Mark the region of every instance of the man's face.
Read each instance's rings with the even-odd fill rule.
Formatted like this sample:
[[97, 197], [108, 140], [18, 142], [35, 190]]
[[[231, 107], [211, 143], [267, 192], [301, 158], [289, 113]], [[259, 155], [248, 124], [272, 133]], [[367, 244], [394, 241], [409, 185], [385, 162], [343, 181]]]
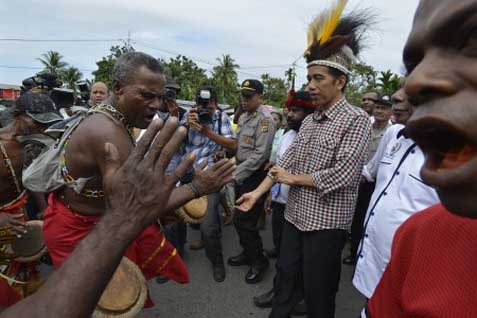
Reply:
[[92, 86], [90, 94], [90, 103], [93, 107], [94, 106], [98, 105], [104, 101], [109, 95], [107, 86], [103, 83], [101, 82], [97, 82]]
[[250, 94], [243, 94], [242, 92], [241, 99], [241, 103], [243, 110], [249, 112], [253, 112], [257, 110], [259, 106], [263, 103], [263, 100], [262, 95], [258, 94], [248, 95]]
[[378, 98], [377, 93], [375, 92], [367, 92], [369, 93], [365, 93], [362, 98], [362, 102], [361, 106], [363, 110], [371, 116], [373, 115], [373, 111], [375, 106], [376, 101]]
[[410, 135], [419, 145], [425, 153], [426, 160], [421, 172], [423, 180], [437, 189], [440, 198], [444, 205], [454, 213], [469, 217], [477, 218], [477, 52], [477, 0], [440, 0], [422, 0], [418, 8], [412, 30], [404, 51], [404, 62], [409, 74], [405, 86], [405, 91], [415, 110], [408, 124]]
[[282, 124], [282, 120], [279, 114], [275, 113], [272, 113], [272, 115], [276, 129], [279, 130], [277, 129], [281, 128]]
[[116, 97], [118, 109], [123, 112], [128, 123], [134, 127], [144, 129], [151, 123], [158, 110], [160, 110], [164, 93], [165, 81], [164, 75], [160, 73], [154, 73], [142, 65], [137, 72], [134, 80], [123, 86], [120, 82], [114, 89], [114, 93]]
[[346, 78], [343, 76], [337, 79], [332, 76], [329, 71], [328, 67], [322, 66], [313, 66], [308, 68], [308, 90], [310, 94], [313, 104], [316, 106], [325, 108], [330, 106], [334, 103], [338, 101], [341, 96], [341, 91], [345, 84]]
[[392, 113], [392, 108], [393, 107], [384, 105], [377, 103], [379, 104], [375, 104], [373, 112], [373, 116], [374, 116], [376, 122], [381, 122], [379, 123], [387, 122], [389, 121]]
[[286, 116], [287, 120], [288, 128], [298, 131], [303, 121], [307, 115], [307, 114], [302, 107], [299, 107], [291, 105], [288, 108]]
[[399, 124], [406, 125], [408, 121], [412, 114], [412, 108], [408, 101], [407, 96], [405, 93], [404, 88], [402, 88], [396, 92], [392, 96], [392, 102], [393, 104], [392, 109], [392, 113], [395, 122]]

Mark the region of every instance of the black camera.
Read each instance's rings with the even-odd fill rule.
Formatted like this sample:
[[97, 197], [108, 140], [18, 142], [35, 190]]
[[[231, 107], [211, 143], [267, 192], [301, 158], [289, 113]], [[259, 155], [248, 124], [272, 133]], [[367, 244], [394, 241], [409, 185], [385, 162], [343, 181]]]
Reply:
[[176, 91], [172, 89], [166, 88], [164, 95], [164, 99], [167, 101], [175, 101], [177, 97], [176, 92]]
[[89, 102], [90, 98], [90, 89], [88, 84], [86, 81], [82, 80], [83, 81], [78, 81], [77, 80], [76, 85], [79, 91], [80, 97], [80, 105], [78, 106], [87, 106]]
[[35, 87], [46, 89], [50, 91], [55, 88], [61, 87], [63, 83], [58, 80], [58, 76], [55, 74], [47, 71], [43, 71], [38, 73], [34, 76], [27, 78], [22, 81], [23, 91], [27, 91]]
[[198, 114], [199, 122], [202, 124], [210, 124], [212, 120], [212, 115], [209, 109], [208, 108], [211, 98], [211, 92], [208, 90], [201, 90], [198, 95], [196, 100], [198, 107]]

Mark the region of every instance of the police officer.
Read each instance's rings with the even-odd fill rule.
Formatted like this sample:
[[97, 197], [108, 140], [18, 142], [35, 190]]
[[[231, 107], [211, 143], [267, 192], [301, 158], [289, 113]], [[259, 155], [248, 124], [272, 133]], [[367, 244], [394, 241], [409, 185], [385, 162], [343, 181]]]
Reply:
[[[275, 130], [273, 117], [263, 109], [263, 84], [257, 80], [250, 79], [243, 82], [241, 86], [241, 97], [244, 113], [239, 117], [237, 136], [238, 149], [236, 154], [237, 166], [235, 177], [235, 185], [236, 198], [256, 188], [266, 176], [265, 166], [270, 156]], [[246, 283], [253, 284], [261, 281], [269, 264], [268, 259], [264, 256], [261, 238], [258, 231], [257, 224], [260, 214], [263, 210], [265, 197], [262, 197], [248, 213], [235, 212], [234, 224], [243, 250], [241, 254], [228, 259], [228, 264], [234, 266], [249, 265], [250, 267], [245, 277]]]

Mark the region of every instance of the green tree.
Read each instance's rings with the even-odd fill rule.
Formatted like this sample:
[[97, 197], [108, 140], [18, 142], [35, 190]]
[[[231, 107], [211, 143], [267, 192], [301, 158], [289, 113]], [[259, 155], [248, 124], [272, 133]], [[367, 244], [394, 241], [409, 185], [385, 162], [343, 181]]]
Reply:
[[236, 70], [239, 66], [229, 54], [224, 54], [221, 58], [217, 58], [218, 65], [213, 68], [212, 75], [212, 81], [217, 90], [219, 102], [231, 105], [236, 105], [238, 102], [239, 89], [238, 88], [238, 78]]
[[281, 108], [284, 107], [288, 92], [288, 87], [286, 82], [284, 79], [272, 77], [268, 74], [264, 74], [260, 77], [264, 86], [264, 103], [270, 105]]
[[401, 83], [402, 80], [400, 76], [396, 74], [395, 74], [390, 70], [388, 70], [384, 72], [380, 72], [380, 76], [377, 78], [378, 82], [377, 87], [379, 87], [382, 92], [390, 95], [399, 90]]
[[349, 76], [347, 88], [345, 94], [347, 99], [351, 104], [356, 105], [361, 105], [361, 99], [363, 94], [370, 90], [376, 90], [377, 87], [376, 84], [377, 71], [371, 66], [367, 64], [363, 63], [357, 63], [352, 65], [350, 69], [351, 75]]
[[194, 99], [198, 89], [202, 86], [207, 84], [211, 84], [211, 80], [209, 80], [204, 69], [200, 68], [194, 61], [184, 56], [179, 55], [179, 56], [170, 59], [165, 65], [165, 71], [169, 81], [172, 81], [181, 87], [181, 91], [178, 96], [179, 99], [192, 100]]
[[98, 69], [92, 73], [94, 76], [94, 81], [96, 82], [100, 81], [106, 83], [110, 88], [112, 81], [112, 75], [114, 66], [118, 58], [125, 53], [135, 51], [133, 47], [126, 44], [121, 46], [119, 45], [110, 47], [110, 54], [102, 58], [100, 61], [96, 62]]
[[47, 53], [42, 54], [42, 57], [37, 59], [38, 60], [43, 64], [44, 68], [44, 70], [52, 73], [59, 74], [67, 65], [67, 63], [63, 61], [63, 56], [58, 52], [49, 50]]
[[71, 66], [61, 71], [59, 75], [60, 80], [66, 85], [66, 87], [75, 91], [75, 94], [77, 91], [76, 86], [76, 82], [82, 79], [83, 75], [77, 68]]

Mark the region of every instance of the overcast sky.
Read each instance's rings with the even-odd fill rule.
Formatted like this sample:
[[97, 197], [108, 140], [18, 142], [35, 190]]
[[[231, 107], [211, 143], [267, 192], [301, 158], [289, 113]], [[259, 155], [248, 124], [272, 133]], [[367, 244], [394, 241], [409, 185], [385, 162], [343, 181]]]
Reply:
[[[80, 69], [86, 77], [91, 77], [91, 71], [96, 69], [96, 62], [109, 53], [111, 45], [120, 44], [119, 39], [126, 40], [130, 30], [132, 44], [138, 50], [146, 52], [154, 56], [168, 59], [179, 53], [194, 59], [200, 67], [211, 70], [218, 56], [229, 53], [241, 67], [239, 78], [259, 77], [263, 72], [283, 78], [285, 70], [305, 51], [307, 25], [317, 13], [330, 4], [330, 0], [297, 0], [293, 1], [259, 0], [226, 1], [222, 0], [182, 1], [142, 0], [81, 0], [77, 1], [41, 0], [0, 1], [0, 38], [45, 39], [67, 39], [108, 40], [95, 42], [18, 42], [0, 41], [0, 84], [19, 84], [25, 78], [39, 71], [41, 64], [36, 58], [50, 49], [60, 52], [68, 63]], [[378, 15], [377, 32], [369, 39], [369, 48], [362, 54], [361, 59], [379, 70], [391, 69], [395, 72], [401, 72], [401, 55], [410, 28], [418, 0], [385, 1], [381, 0], [350, 0], [347, 9], [372, 7]], [[300, 83], [304, 81], [306, 69], [297, 68]], [[298, 66], [304, 66], [303, 58], [299, 58]]]

